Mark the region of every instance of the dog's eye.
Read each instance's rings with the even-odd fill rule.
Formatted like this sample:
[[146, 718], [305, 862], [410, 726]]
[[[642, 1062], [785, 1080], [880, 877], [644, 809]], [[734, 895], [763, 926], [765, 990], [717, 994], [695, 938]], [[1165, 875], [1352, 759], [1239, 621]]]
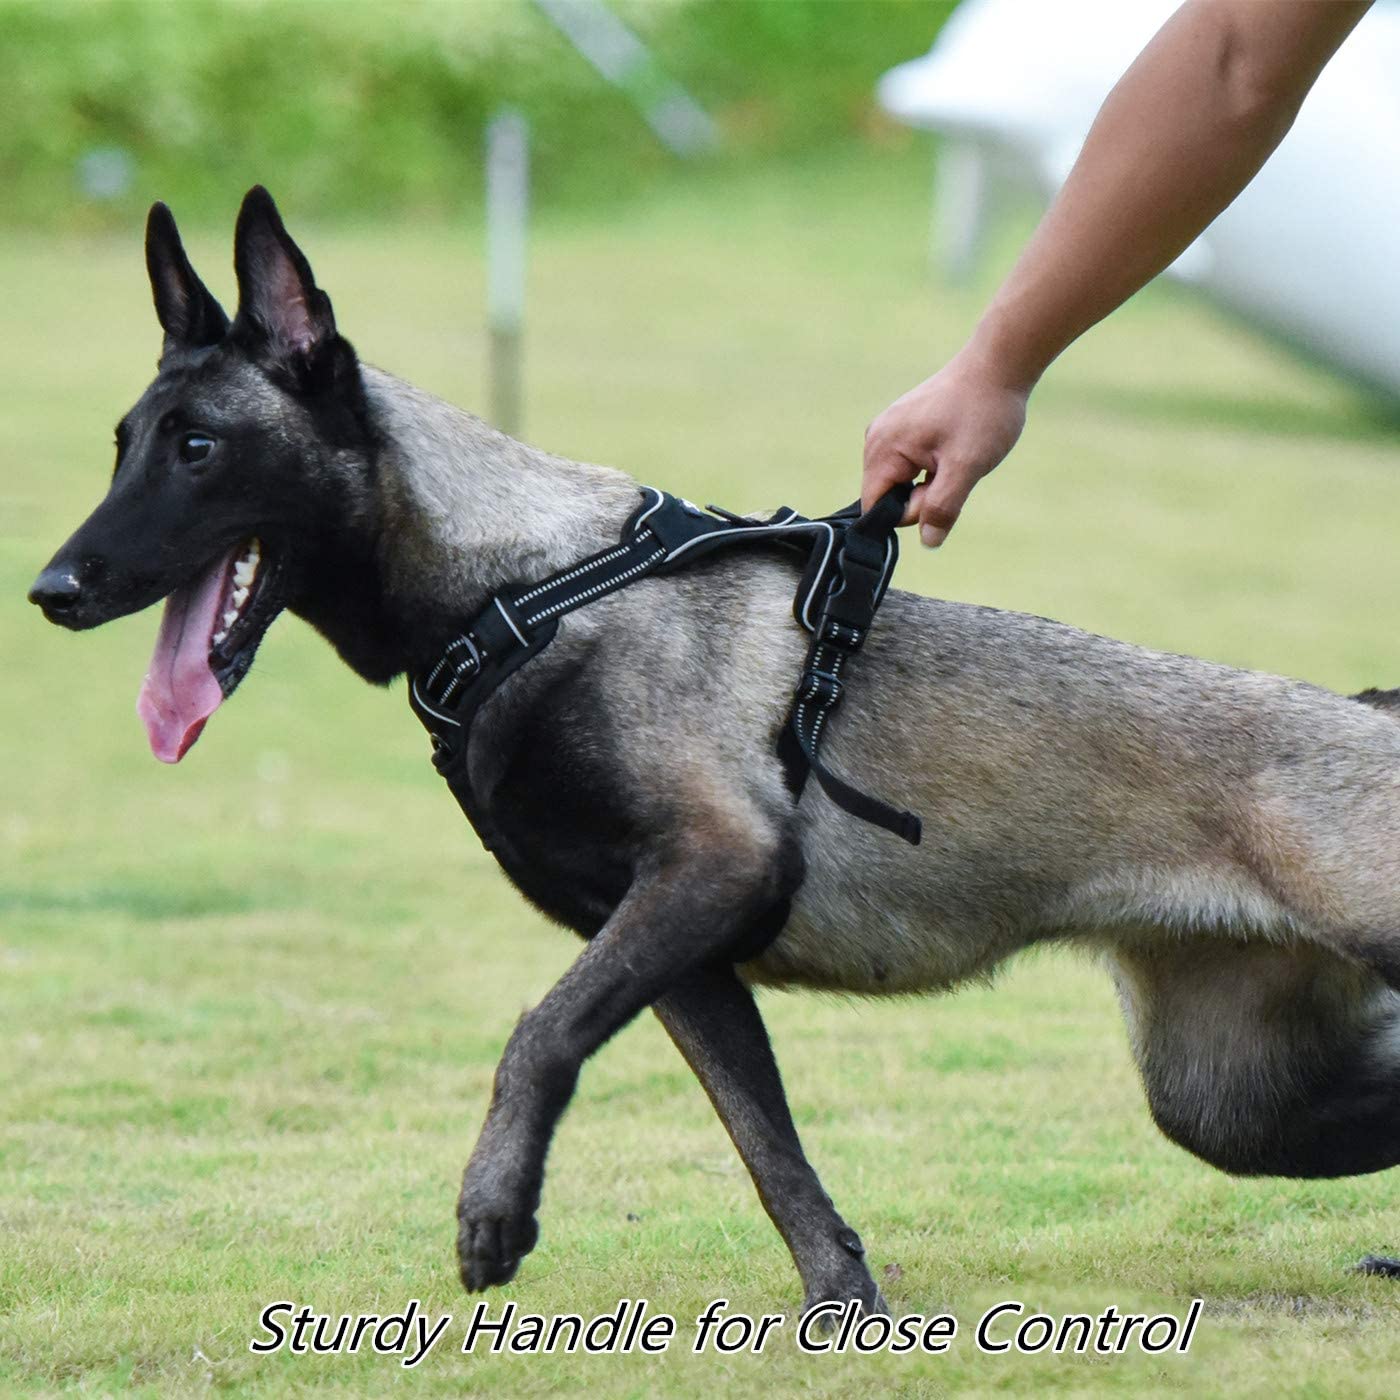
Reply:
[[179, 459], [188, 466], [205, 462], [216, 444], [213, 439], [205, 435], [197, 433], [187, 433], [181, 437], [178, 447]]

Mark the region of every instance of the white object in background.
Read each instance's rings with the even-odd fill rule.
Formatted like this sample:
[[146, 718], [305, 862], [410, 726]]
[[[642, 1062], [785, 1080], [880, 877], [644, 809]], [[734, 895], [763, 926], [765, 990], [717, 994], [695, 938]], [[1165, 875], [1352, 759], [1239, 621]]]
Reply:
[[[1400, 396], [1400, 62], [1400, 2], [1382, 0], [1363, 19], [1320, 77], [1289, 135], [1250, 186], [1170, 269], [1170, 273], [1305, 352], [1393, 396]], [[970, 267], [982, 239], [988, 188], [1010, 177], [1029, 181], [1048, 198], [1065, 179], [1103, 98], [1175, 7], [1163, 0], [1057, 0], [966, 0], [948, 21], [929, 55], [885, 73], [877, 90], [882, 106], [900, 120], [947, 136], [935, 216], [942, 260], [954, 275]]]

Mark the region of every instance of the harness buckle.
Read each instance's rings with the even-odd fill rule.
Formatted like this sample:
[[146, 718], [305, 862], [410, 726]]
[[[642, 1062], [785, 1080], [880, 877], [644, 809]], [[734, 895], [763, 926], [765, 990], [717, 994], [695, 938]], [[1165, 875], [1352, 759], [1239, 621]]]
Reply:
[[[438, 704], [449, 707], [455, 694], [475, 679], [483, 664], [483, 655], [470, 634], [463, 634], [452, 641], [445, 649], [440, 668], [446, 667], [447, 675], [439, 690], [433, 697]], [[429, 678], [430, 695], [433, 682], [437, 673]]]
[[847, 622], [838, 621], [828, 617], [823, 619], [819, 632], [821, 642], [834, 646], [851, 654], [860, 649], [865, 639], [866, 629]]
[[445, 653], [450, 656], [459, 649], [465, 648], [467, 655], [463, 660], [461, 664], [475, 667], [479, 665], [481, 660], [481, 654], [470, 633], [463, 633], [448, 644], [445, 649]]
[[843, 693], [843, 685], [839, 678], [832, 672], [810, 668], [803, 673], [798, 692], [798, 699], [800, 703], [816, 702], [824, 709], [834, 708], [841, 700]]

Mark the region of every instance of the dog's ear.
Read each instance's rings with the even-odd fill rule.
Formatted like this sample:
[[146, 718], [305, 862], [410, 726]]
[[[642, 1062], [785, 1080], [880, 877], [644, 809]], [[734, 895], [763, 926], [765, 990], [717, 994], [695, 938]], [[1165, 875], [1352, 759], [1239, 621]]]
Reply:
[[266, 189], [258, 185], [246, 194], [237, 221], [234, 258], [240, 297], [234, 333], [256, 351], [293, 368], [306, 367], [338, 338], [330, 299], [316, 285], [308, 261], [286, 231], [276, 206]]
[[146, 259], [158, 321], [166, 334], [166, 349], [173, 345], [201, 347], [217, 343], [227, 333], [229, 321], [222, 308], [194, 271], [185, 253], [173, 215], [164, 203], [156, 202], [149, 211], [146, 234]]

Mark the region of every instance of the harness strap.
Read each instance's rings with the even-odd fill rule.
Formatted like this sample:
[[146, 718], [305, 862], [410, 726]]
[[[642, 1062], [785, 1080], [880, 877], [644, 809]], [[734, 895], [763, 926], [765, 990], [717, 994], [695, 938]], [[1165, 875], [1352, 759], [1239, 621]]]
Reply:
[[[907, 487], [890, 491], [864, 515], [854, 519], [845, 528], [787, 723], [778, 745], [794, 794], [800, 794], [809, 770], [830, 799], [851, 815], [888, 831], [915, 846], [921, 842], [922, 823], [914, 813], [900, 810], [859, 790], [837, 776], [817, 757], [824, 726], [844, 696], [843, 667], [863, 646], [897, 562], [898, 549], [894, 534], [910, 492]], [[853, 515], [858, 507], [853, 506], [841, 515]]]
[[467, 735], [477, 710], [502, 682], [552, 641], [561, 617], [643, 577], [683, 568], [721, 546], [764, 541], [807, 548], [810, 557], [792, 606], [796, 620], [814, 635], [778, 747], [790, 790], [799, 795], [810, 771], [831, 800], [854, 816], [919, 844], [920, 819], [863, 793], [831, 772], [817, 756], [824, 727], [842, 697], [844, 665], [863, 645], [898, 558], [894, 534], [910, 488], [895, 488], [862, 517], [857, 504], [815, 521], [785, 507], [767, 521], [754, 521], [711, 506], [710, 512], [651, 487], [643, 487], [643, 501], [625, 527], [620, 542], [538, 582], [505, 589], [491, 598], [426, 673], [410, 677], [410, 704], [433, 738], [433, 761], [489, 850], [495, 835], [470, 789], [466, 768]]

